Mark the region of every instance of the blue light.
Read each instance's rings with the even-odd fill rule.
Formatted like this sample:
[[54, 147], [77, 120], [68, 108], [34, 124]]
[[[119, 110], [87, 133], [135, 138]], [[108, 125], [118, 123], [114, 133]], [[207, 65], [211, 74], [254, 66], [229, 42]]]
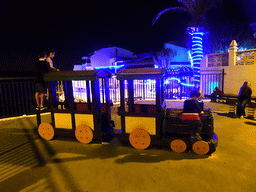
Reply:
[[202, 35], [203, 37], [204, 33], [205, 32], [193, 32], [192, 35]]
[[196, 86], [194, 84], [182, 83], [181, 84], [183, 86], [192, 87]]
[[112, 69], [117, 68], [118, 69], [122, 67], [124, 67], [124, 65], [121, 65], [117, 66], [105, 66], [99, 67], [95, 67], [96, 70], [101, 69]]
[[192, 47], [195, 46], [204, 47], [200, 44], [193, 44]]
[[210, 92], [211, 93], [214, 91], [215, 87], [218, 87], [219, 83], [220, 82], [209, 82], [209, 86]]
[[170, 80], [177, 80], [180, 84], [180, 79], [175, 77], [171, 77]]
[[193, 61], [201, 61], [202, 59], [202, 57], [198, 58], [194, 58], [196, 57], [192, 58], [195, 60]]
[[191, 65], [194, 70], [194, 81], [197, 86], [199, 81], [200, 83], [200, 62], [204, 56], [203, 47], [203, 37], [205, 33], [203, 30], [203, 28], [197, 27], [191, 27], [188, 29], [190, 29], [189, 33], [191, 38], [191, 56], [192, 62], [191, 60]]
[[200, 53], [201, 55], [202, 51], [195, 51], [191, 54]]
[[[195, 50], [199, 50], [203, 51], [203, 48], [192, 48], [192, 51]], [[194, 53], [192, 53], [192, 54], [193, 54]]]
[[192, 56], [192, 58], [200, 57], [204, 57], [203, 56], [202, 52], [201, 54], [197, 53], [197, 54]]
[[177, 83], [179, 83], [183, 86], [192, 87], [196, 86], [194, 84], [184, 83], [182, 83], [180, 79], [175, 77], [172, 77], [170, 78], [166, 80], [165, 79], [165, 84], [168, 84], [169, 82], [169, 80], [175, 80], [179, 82]]
[[197, 39], [202, 40], [204, 38], [201, 37], [193, 36], [192, 39]]
[[202, 41], [200, 41], [192, 40], [192, 43], [198, 43], [202, 44]]

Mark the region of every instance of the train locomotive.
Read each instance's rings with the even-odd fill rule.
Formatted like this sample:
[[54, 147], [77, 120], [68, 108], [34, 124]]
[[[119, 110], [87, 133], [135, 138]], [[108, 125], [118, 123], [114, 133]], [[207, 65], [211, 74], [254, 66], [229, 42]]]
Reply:
[[[83, 71], [54, 71], [46, 74], [44, 78], [47, 82], [50, 96], [49, 98], [51, 117], [51, 123], [41, 122], [40, 111], [37, 114], [38, 128], [38, 132], [41, 137], [46, 140], [50, 140], [59, 134], [65, 134], [74, 135], [78, 141], [85, 144], [93, 142], [102, 143], [103, 134], [116, 134], [121, 141], [127, 141], [135, 148], [140, 150], [148, 148], [153, 142], [162, 141], [167, 141], [173, 151], [178, 153], [192, 150], [196, 153], [202, 155], [214, 153], [218, 143], [218, 137], [214, 132], [213, 117], [210, 109], [204, 110], [204, 114], [199, 116], [202, 122], [203, 126], [201, 133], [202, 141], [191, 142], [190, 137], [191, 128], [188, 122], [194, 119], [183, 118], [183, 114], [181, 109], [170, 109], [166, 108], [163, 96], [164, 88], [163, 78], [165, 74], [165, 69], [143, 68], [139, 69], [122, 69], [115, 75], [120, 84], [120, 104], [117, 108], [117, 113], [121, 120], [121, 130], [114, 129], [114, 123], [111, 119], [111, 109], [113, 105], [110, 100], [109, 93], [109, 80], [111, 73], [106, 70], [97, 71], [93, 70]], [[134, 92], [134, 81], [150, 79], [155, 82], [154, 90], [155, 94], [155, 101], [137, 101]], [[83, 82], [86, 88], [84, 91], [85, 100], [75, 101], [73, 93], [73, 81]], [[56, 92], [56, 82], [63, 81], [64, 101], [59, 101]]]

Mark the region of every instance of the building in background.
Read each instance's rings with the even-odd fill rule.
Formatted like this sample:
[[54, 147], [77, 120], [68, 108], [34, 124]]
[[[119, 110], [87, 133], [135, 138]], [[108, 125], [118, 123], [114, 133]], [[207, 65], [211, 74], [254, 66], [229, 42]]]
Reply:
[[237, 95], [241, 86], [242, 86], [245, 81], [251, 82], [252, 96], [256, 96], [256, 80], [255, 76], [256, 72], [256, 49], [251, 49], [240, 51], [238, 51], [237, 44], [235, 40], [233, 40], [230, 45], [229, 52], [227, 53], [214, 53], [205, 55], [201, 62], [201, 67], [200, 65], [201, 73], [201, 87], [204, 94], [207, 95], [211, 94], [216, 87], [217, 87], [226, 94]]
[[[122, 48], [116, 47], [109, 47], [107, 48], [103, 48], [99, 50], [94, 52], [94, 54], [90, 56], [85, 56], [81, 58], [86, 62], [81, 65], [74, 65], [73, 70], [83, 70], [102, 69], [106, 68], [111, 69], [119, 69], [122, 67], [132, 68], [153, 67], [159, 67], [154, 60], [155, 53], [153, 52], [138, 54], [135, 55], [134, 53], [128, 50]], [[170, 63], [167, 68], [171, 68], [173, 69], [181, 67], [191, 67], [191, 58], [188, 49], [175, 45], [168, 43], [164, 43], [164, 49], [171, 49], [175, 51], [176, 55], [172, 59]], [[111, 70], [114, 71], [116, 70]]]
[[106, 48], [103, 48], [99, 50], [95, 51], [93, 55], [89, 57], [90, 56], [88, 56], [81, 58], [85, 60], [85, 63], [81, 65], [75, 65], [73, 69], [74, 70], [83, 70], [102, 69], [106, 68], [111, 69], [117, 69], [123, 66], [123, 61], [126, 60], [136, 58], [136, 55], [132, 52], [128, 50], [122, 48], [116, 47], [110, 47]]
[[[110, 88], [110, 97], [113, 102], [119, 102], [119, 95], [117, 95], [119, 88], [118, 82], [115, 77], [115, 73], [124, 68], [158, 68], [163, 66], [157, 61], [160, 61], [156, 59], [157, 53], [152, 52], [140, 54], [135, 55], [134, 53], [128, 50], [122, 48], [114, 47], [107, 48], [103, 48], [97, 51], [95, 51], [93, 55], [81, 58], [85, 60], [85, 63], [81, 65], [75, 65], [73, 70], [93, 70], [108, 69], [113, 75], [109, 82]], [[187, 97], [190, 91], [194, 86], [194, 81], [193, 70], [191, 66], [189, 51], [188, 49], [175, 45], [168, 43], [164, 43], [164, 49], [170, 49], [174, 51], [175, 55], [170, 56], [169, 61], [166, 55], [161, 55], [161, 60], [165, 59], [168, 60], [167, 65], [165, 65], [166, 69], [165, 80], [164, 87], [165, 85], [164, 97], [172, 99]], [[142, 98], [147, 99], [151, 99], [154, 88], [154, 81], [146, 81], [139, 80], [135, 82], [135, 96], [142, 96], [138, 94], [143, 92], [145, 97]], [[74, 92], [75, 98], [79, 99], [81, 94], [81, 90], [85, 88], [82, 83], [77, 82], [73, 82]]]

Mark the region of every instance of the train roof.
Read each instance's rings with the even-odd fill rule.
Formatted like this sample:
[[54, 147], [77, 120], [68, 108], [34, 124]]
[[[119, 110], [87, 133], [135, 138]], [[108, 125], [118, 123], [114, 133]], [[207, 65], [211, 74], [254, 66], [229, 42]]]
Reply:
[[98, 78], [102, 77], [106, 77], [110, 78], [111, 77], [111, 73], [109, 71], [105, 70], [98, 71], [94, 70], [84, 70], [82, 71], [53, 71], [48, 73], [44, 76], [44, 80], [47, 81], [63, 81], [80, 80], [95, 80]]
[[137, 69], [126, 69], [120, 70], [117, 74], [117, 79], [120, 80], [126, 80], [143, 79], [162, 79], [165, 73], [165, 69], [147, 68], [141, 68]]

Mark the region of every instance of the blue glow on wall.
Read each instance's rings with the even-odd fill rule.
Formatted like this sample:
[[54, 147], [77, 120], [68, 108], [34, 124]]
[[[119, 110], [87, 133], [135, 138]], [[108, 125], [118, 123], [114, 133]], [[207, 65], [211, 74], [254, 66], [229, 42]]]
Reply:
[[98, 70], [101, 69], [113, 69], [117, 68], [118, 69], [122, 67], [124, 67], [124, 65], [120, 65], [116, 66], [107, 66], [95, 67], [94, 69]]
[[210, 92], [211, 94], [213, 92], [215, 88], [219, 86], [219, 82], [209, 82], [209, 86]]

